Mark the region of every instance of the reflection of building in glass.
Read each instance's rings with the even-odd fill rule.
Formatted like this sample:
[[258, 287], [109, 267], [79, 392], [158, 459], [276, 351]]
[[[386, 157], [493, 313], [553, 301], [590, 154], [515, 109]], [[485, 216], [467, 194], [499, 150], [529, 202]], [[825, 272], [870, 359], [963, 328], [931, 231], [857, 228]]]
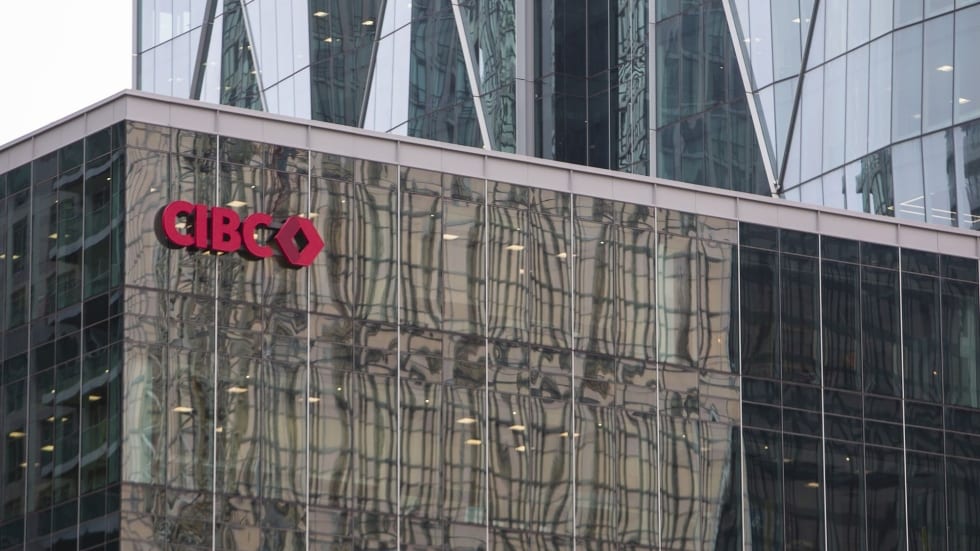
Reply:
[[[862, 159], [860, 163], [860, 171], [856, 177], [856, 187], [855, 191], [861, 198], [862, 211], [877, 214], [887, 214], [894, 209], [894, 199], [891, 156], [888, 149], [874, 154], [870, 155]], [[910, 208], [915, 208], [911, 205], [904, 205]]]
[[[0, 391], [0, 418], [7, 446], [0, 460], [0, 549], [194, 548], [199, 549], [592, 549], [898, 549], [912, 540], [934, 550], [978, 548], [980, 365], [979, 238], [963, 231], [859, 217], [754, 197], [507, 155], [130, 93], [116, 97], [0, 150]], [[158, 236], [161, 209], [175, 199], [270, 216], [275, 221], [300, 215], [317, 228], [326, 245], [309, 268], [289, 268], [277, 260], [167, 247]], [[844, 178], [851, 197], [883, 211], [900, 202], [896, 153], [882, 150]], [[972, 133], [959, 132], [954, 150], [973, 151]], [[179, 218], [175, 231], [198, 231], [194, 219]], [[253, 240], [269, 243], [275, 227], [255, 230]]]

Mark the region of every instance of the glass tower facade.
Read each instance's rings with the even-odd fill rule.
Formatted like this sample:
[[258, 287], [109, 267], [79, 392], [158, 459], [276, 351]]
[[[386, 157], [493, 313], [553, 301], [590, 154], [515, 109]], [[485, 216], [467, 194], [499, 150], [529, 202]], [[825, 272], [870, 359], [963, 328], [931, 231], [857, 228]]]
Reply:
[[1, 549], [100, 549], [118, 537], [123, 440], [122, 436], [124, 331], [123, 277], [124, 181], [127, 171], [123, 127], [117, 125], [88, 135], [0, 175], [0, 381], [0, 420], [3, 430]]
[[973, 0], [596, 0], [521, 2], [513, 0], [426, 0], [404, 3], [375, 0], [353, 4], [331, 0], [210, 0], [136, 0], [138, 25], [136, 85], [138, 89], [282, 114], [622, 171], [961, 228], [980, 229], [977, 147], [980, 112], [980, 80], [971, 72], [970, 57], [980, 46], [980, 6]]
[[[972, 549], [980, 544], [980, 237], [963, 230], [858, 216], [814, 207], [488, 152], [129, 93], [0, 151], [0, 385], [0, 414], [6, 450], [0, 459], [0, 550], [600, 549], [825, 550]], [[326, 244], [309, 267], [289, 267], [281, 259], [173, 248], [161, 237], [163, 207], [177, 200], [281, 218], [299, 215], [314, 226]], [[181, 217], [170, 230], [194, 235], [204, 225]], [[276, 223], [252, 236], [261, 244], [272, 243]]]
[[137, 0], [138, 25], [136, 87], [141, 90], [447, 142], [756, 193], [773, 193], [757, 127], [753, 124], [725, 6], [721, 0], [653, 3], [648, 0], [612, 0], [520, 2], [501, 0], [387, 2], [382, 0], [355, 3], [333, 0], [233, 0], [201, 2], [186, 0]]

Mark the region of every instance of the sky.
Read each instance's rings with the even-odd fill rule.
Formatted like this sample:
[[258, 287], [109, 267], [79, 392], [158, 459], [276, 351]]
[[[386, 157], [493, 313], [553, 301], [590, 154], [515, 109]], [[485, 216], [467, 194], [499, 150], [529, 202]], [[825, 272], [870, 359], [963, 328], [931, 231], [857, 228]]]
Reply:
[[133, 39], [132, 0], [0, 0], [0, 146], [77, 111], [121, 90], [132, 87]]

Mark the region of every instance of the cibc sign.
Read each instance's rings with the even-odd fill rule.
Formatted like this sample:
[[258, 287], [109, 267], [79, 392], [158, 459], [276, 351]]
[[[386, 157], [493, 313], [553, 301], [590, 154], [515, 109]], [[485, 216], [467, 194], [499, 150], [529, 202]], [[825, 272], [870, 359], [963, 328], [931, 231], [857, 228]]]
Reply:
[[[224, 253], [242, 252], [245, 256], [260, 259], [271, 257], [275, 252], [271, 244], [275, 244], [286, 264], [293, 267], [310, 266], [325, 244], [310, 220], [299, 216], [290, 216], [279, 223], [266, 213], [253, 213], [242, 219], [233, 209], [222, 207], [210, 207], [185, 201], [174, 201], [163, 207], [159, 212], [156, 225], [157, 233], [162, 242], [169, 247]], [[267, 245], [256, 240], [259, 231], [275, 233]]]

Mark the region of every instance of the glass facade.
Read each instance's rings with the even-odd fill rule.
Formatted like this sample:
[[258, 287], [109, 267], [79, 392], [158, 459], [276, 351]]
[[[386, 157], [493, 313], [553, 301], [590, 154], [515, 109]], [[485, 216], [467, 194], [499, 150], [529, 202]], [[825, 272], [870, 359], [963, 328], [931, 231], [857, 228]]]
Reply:
[[375, 0], [353, 4], [331, 0], [137, 0], [137, 89], [499, 151], [509, 152], [947, 226], [980, 230], [980, 191], [976, 191], [976, 129], [980, 115], [980, 78], [974, 77], [969, 58], [980, 45], [980, 5], [974, 0], [598, 0], [522, 2], [511, 0], [426, 0], [404, 3]]
[[[979, 545], [976, 515], [980, 493], [980, 346], [980, 288], [977, 259], [841, 238], [524, 185], [297, 147], [125, 121], [0, 175], [0, 290], [2, 294], [0, 423], [4, 424], [1, 549], [781, 549], [969, 549]], [[327, 244], [310, 267], [296, 269], [268, 259], [167, 248], [156, 234], [159, 211], [174, 199], [311, 220]]]
[[[739, 22], [747, 68], [752, 77], [754, 96], [766, 132], [773, 163], [780, 171], [781, 196], [794, 200], [960, 228], [979, 229], [980, 202], [975, 192], [972, 138], [980, 111], [975, 107], [980, 88], [971, 76], [969, 56], [980, 35], [980, 5], [969, 1], [848, 2], [844, 0], [817, 2], [806, 0], [788, 10], [782, 1], [733, 2]], [[776, 57], [782, 52], [792, 52], [789, 65]]]
[[0, 549], [109, 549], [118, 547], [122, 454], [122, 390], [124, 346], [123, 262], [125, 213], [123, 199], [127, 166], [124, 126], [115, 125], [0, 175], [0, 407], [4, 444], [0, 490], [2, 517], [0, 524]]

